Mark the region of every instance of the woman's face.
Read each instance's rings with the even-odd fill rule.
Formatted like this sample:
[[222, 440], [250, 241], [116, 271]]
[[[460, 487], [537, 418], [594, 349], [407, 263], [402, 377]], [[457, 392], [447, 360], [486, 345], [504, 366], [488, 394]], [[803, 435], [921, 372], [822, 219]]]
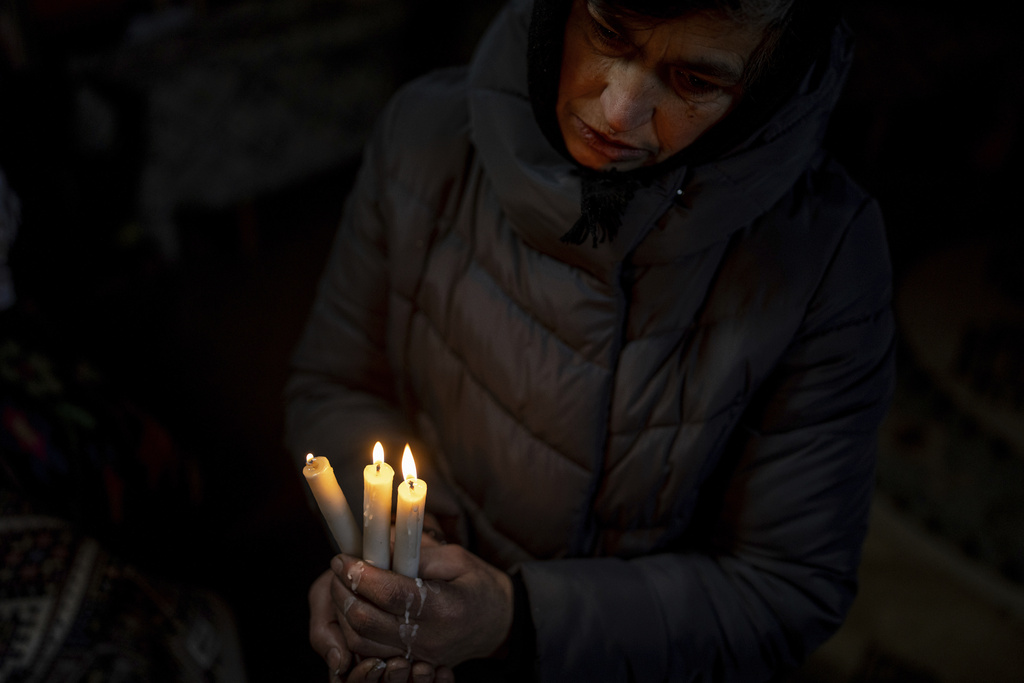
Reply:
[[629, 170], [661, 162], [686, 147], [723, 118], [738, 104], [743, 92], [741, 79], [750, 56], [761, 39], [762, 29], [739, 26], [709, 13], [689, 14], [679, 18], [626, 26], [601, 13], [586, 0], [574, 0], [567, 26], [556, 111], [563, 138], [572, 157], [584, 166], [597, 170]]

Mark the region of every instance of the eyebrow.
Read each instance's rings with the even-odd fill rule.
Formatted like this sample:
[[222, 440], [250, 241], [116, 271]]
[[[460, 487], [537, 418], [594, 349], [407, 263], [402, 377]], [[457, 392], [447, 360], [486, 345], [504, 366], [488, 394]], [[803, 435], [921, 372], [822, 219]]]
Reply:
[[703, 75], [730, 85], [735, 85], [742, 81], [744, 68], [727, 61], [700, 57], [677, 62], [674, 66]]
[[585, 0], [584, 4], [590, 20], [600, 25], [604, 25], [618, 35], [623, 42], [636, 49], [637, 47], [633, 39], [633, 29], [626, 25], [620, 16], [602, 11], [602, 7], [598, 3], [591, 0]]
[[585, 4], [587, 12], [594, 18], [607, 24], [610, 29], [625, 36], [631, 30], [623, 24], [621, 18], [612, 13], [606, 12], [600, 3], [587, 1]]

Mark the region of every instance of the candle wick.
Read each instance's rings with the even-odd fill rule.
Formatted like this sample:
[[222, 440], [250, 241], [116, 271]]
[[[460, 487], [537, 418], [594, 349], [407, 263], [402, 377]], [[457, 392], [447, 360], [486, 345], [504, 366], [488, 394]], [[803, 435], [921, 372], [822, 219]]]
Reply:
[[414, 479], [411, 478], [407, 480], [409, 484], [409, 486], [411, 490], [414, 489]]
[[379, 474], [381, 467], [381, 466], [380, 462], [377, 462], [376, 465], [376, 470]]

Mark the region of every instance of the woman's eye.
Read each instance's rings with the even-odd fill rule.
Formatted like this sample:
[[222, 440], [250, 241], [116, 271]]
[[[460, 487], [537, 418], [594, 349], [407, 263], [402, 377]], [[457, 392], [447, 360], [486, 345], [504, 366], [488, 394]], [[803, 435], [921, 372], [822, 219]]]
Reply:
[[677, 72], [676, 80], [681, 90], [688, 94], [702, 96], [710, 95], [720, 90], [719, 86], [713, 83], [691, 73], [685, 72]]
[[616, 42], [622, 39], [617, 33], [606, 27], [598, 23], [596, 26], [600, 37], [604, 40], [610, 42]]
[[592, 32], [599, 42], [611, 47], [617, 47], [621, 48], [625, 43], [623, 36], [595, 19], [592, 18], [591, 22]]

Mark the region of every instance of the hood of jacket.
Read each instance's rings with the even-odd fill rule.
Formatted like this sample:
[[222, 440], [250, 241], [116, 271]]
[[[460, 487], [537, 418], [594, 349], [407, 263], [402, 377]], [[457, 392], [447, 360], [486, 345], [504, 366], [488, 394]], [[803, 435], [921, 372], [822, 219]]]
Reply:
[[776, 204], [818, 153], [830, 115], [840, 94], [851, 63], [853, 41], [843, 24], [835, 29], [827, 59], [813, 64], [794, 95], [735, 147], [699, 165], [670, 165], [648, 185], [641, 188], [627, 207], [617, 238], [596, 244], [565, 244], [560, 239], [580, 216], [581, 175], [578, 167], [568, 160], [548, 140], [535, 118], [529, 93], [527, 51], [533, 0], [514, 0], [502, 11], [508, 14], [491, 24], [471, 61], [469, 76], [471, 135], [502, 206], [518, 234], [533, 247], [603, 278], [612, 278], [620, 265], [669, 211], [681, 219], [681, 227], [660, 238], [657, 258], [667, 262], [727, 238]]

